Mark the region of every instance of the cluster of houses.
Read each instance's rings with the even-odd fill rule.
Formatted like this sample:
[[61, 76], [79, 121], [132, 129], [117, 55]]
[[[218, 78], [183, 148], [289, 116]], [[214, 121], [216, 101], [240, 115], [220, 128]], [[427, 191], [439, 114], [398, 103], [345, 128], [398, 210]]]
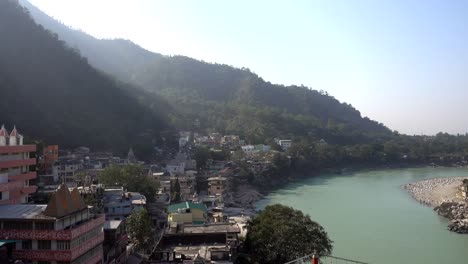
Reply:
[[[181, 132], [179, 139], [179, 152], [162, 164], [146, 165], [138, 161], [131, 148], [124, 159], [107, 152], [91, 152], [89, 148], [82, 147], [69, 151], [60, 150], [57, 145], [46, 146], [40, 153], [36, 153], [36, 145], [23, 145], [23, 138], [14, 127], [10, 134], [2, 125], [0, 132], [0, 263], [17, 259], [29, 263], [126, 263], [132, 248], [126, 229], [126, 219], [134, 212], [145, 208], [149, 213], [155, 228], [155, 236], [158, 242], [147, 256], [148, 263], [233, 263], [238, 249], [241, 226], [226, 215], [225, 198], [232, 190], [231, 183], [236, 175], [237, 165], [229, 160], [208, 160], [203, 169], [199, 169], [191, 154], [193, 146], [205, 146], [210, 148], [242, 153], [253, 172], [268, 166], [268, 161], [258, 160], [258, 154], [271, 152], [271, 145], [249, 145], [237, 135], [222, 135], [215, 133], [200, 135], [195, 133]], [[99, 183], [99, 173], [109, 166], [124, 166], [131, 164], [140, 164], [159, 186], [152, 203], [143, 194], [126, 190], [121, 186], [104, 186]], [[32, 194], [42, 194], [48, 197], [46, 204], [33, 204]], [[275, 142], [285, 151], [291, 147], [291, 140], [279, 140]], [[84, 204], [89, 199], [97, 200], [94, 207]]]

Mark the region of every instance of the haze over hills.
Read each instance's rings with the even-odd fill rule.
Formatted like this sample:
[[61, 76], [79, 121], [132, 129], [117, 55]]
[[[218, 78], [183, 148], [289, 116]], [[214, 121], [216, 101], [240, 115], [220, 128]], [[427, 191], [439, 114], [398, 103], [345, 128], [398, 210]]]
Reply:
[[193, 127], [195, 119], [199, 130], [210, 131], [214, 130], [227, 133], [238, 133], [253, 142], [277, 136], [293, 137], [298, 136], [310, 136], [316, 138], [323, 138], [336, 143], [358, 143], [371, 141], [377, 136], [387, 136], [392, 133], [384, 125], [362, 117], [358, 111], [348, 104], [340, 102], [328, 94], [304, 87], [275, 85], [264, 80], [247, 69], [240, 69], [225, 65], [211, 64], [181, 56], [170, 57], [150, 52], [127, 40], [99, 40], [83, 32], [71, 29], [49, 17], [26, 1], [20, 0], [22, 4], [28, 8], [35, 21], [55, 33], [71, 47], [79, 50], [88, 60], [91, 65], [125, 82], [132, 83], [143, 88], [147, 91], [161, 95], [173, 105], [179, 115], [171, 120], [178, 129], [189, 129]]
[[0, 86], [1, 90], [0, 111], [0, 121], [11, 127], [16, 124], [23, 133], [35, 139], [39, 139], [69, 147], [84, 145], [92, 146], [95, 150], [109, 150], [124, 151], [133, 146], [159, 139], [158, 132], [168, 128], [166, 117], [160, 110], [154, 111], [142, 105], [134, 95], [141, 96], [143, 92], [124, 84], [120, 84], [90, 66], [86, 60], [32, 20], [25, 10], [12, 1], [0, 1], [0, 34], [2, 41], [0, 48]]

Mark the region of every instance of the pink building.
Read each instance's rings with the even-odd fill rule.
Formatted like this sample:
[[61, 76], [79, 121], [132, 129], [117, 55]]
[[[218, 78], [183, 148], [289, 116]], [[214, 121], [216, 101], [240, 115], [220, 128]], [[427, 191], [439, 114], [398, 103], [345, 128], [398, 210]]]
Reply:
[[17, 132], [16, 126], [9, 134], [8, 132], [2, 124], [0, 131], [0, 205], [5, 204], [9, 204], [28, 203], [29, 195], [37, 191], [37, 187], [29, 182], [37, 177], [36, 172], [31, 170], [30, 166], [36, 166], [36, 159], [30, 157], [30, 153], [36, 153], [36, 145], [23, 145], [23, 136]]
[[17, 260], [21, 260], [25, 263], [70, 264], [93, 264], [102, 263], [103, 257], [103, 246], [104, 236], [103, 227], [106, 216], [93, 214], [84, 202], [77, 189], [70, 192], [66, 185], [62, 184], [52, 195], [48, 205], [28, 204], [20, 204], [0, 205], [0, 263], [12, 263]]

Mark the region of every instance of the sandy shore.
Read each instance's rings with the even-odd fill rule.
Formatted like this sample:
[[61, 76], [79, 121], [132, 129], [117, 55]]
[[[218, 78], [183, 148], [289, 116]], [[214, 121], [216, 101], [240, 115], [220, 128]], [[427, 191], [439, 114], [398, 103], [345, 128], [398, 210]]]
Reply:
[[462, 179], [468, 179], [468, 177], [454, 177], [452, 178], [438, 178], [421, 181], [403, 185], [402, 188], [406, 189], [411, 195], [414, 198], [418, 201], [426, 205], [433, 207], [439, 206], [443, 202], [461, 202], [461, 199], [456, 196], [457, 189], [462, 183]]

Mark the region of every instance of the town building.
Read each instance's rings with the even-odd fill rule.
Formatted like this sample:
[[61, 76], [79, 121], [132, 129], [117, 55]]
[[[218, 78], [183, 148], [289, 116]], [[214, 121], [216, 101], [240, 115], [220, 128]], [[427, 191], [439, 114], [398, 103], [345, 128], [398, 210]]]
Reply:
[[59, 150], [58, 145], [49, 145], [44, 147], [42, 155], [40, 158], [39, 163], [39, 167], [38, 169], [41, 174], [51, 174], [52, 172], [53, 167], [54, 163], [58, 160], [59, 155], [58, 157]]
[[276, 143], [281, 147], [283, 151], [287, 151], [292, 145], [292, 140], [280, 140], [282, 139], [276, 141]]
[[244, 145], [246, 146], [242, 146], [241, 148], [244, 153], [244, 154], [249, 155], [251, 155], [255, 153], [256, 152], [255, 147], [254, 145]]
[[[195, 193], [195, 190], [196, 180], [195, 176], [190, 176], [186, 175], [188, 176], [177, 177], [178, 182], [179, 180], [180, 190], [180, 196], [182, 201], [187, 201], [191, 199]], [[170, 181], [175, 183], [175, 179], [173, 180]]]
[[218, 195], [222, 196], [224, 193], [226, 188], [227, 178], [219, 176], [215, 177], [212, 177], [208, 178], [208, 194], [211, 195]]
[[52, 172], [54, 179], [58, 180], [59, 182], [63, 182], [67, 184], [67, 186], [71, 187], [75, 187], [77, 186], [76, 179], [75, 175], [80, 172], [83, 171], [83, 161], [80, 159], [60, 159], [54, 164], [53, 168], [53, 172]]
[[0, 205], [5, 204], [9, 204], [28, 203], [30, 194], [37, 192], [37, 187], [34, 182], [37, 176], [36, 172], [34, 168], [36, 164], [36, 158], [34, 157], [36, 150], [36, 145], [23, 145], [23, 137], [17, 130], [15, 126], [10, 134], [2, 124], [0, 130]]
[[240, 227], [236, 224], [225, 224], [193, 225], [172, 225], [166, 231], [156, 249], [150, 257], [149, 263], [185, 263], [189, 264], [202, 263], [233, 263], [236, 255], [239, 242]]
[[189, 202], [181, 202], [183, 203], [173, 204], [167, 207], [168, 216], [168, 220], [169, 224], [202, 224], [206, 223], [208, 218], [207, 213], [207, 208], [204, 204], [200, 204]]
[[140, 210], [146, 207], [146, 197], [140, 193], [134, 192], [125, 192], [122, 186], [117, 188], [108, 188], [104, 189], [103, 196], [103, 204], [104, 212], [108, 220], [123, 220], [127, 217], [134, 211]]
[[123, 264], [127, 262], [127, 253], [126, 248], [128, 241], [128, 237], [124, 220], [107, 220], [104, 224], [104, 242], [103, 246], [104, 256], [104, 264]]
[[28, 204], [6, 205], [0, 205], [0, 239], [6, 248], [6, 256], [2, 256], [1, 259], [18, 260], [28, 263], [41, 263], [60, 264], [88, 263], [93, 264], [102, 262], [103, 254], [103, 249], [102, 245], [104, 240], [103, 226], [105, 221], [104, 215], [94, 215], [85, 204], [77, 189], [71, 192], [63, 183], [52, 196], [47, 205]]

